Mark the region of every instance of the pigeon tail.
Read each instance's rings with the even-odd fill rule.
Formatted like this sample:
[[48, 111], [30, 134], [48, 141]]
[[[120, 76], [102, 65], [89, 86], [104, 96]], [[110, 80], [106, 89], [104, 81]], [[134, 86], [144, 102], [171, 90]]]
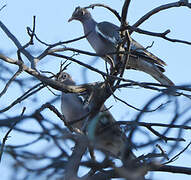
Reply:
[[153, 63], [147, 62], [149, 61], [142, 59], [144, 58], [140, 58], [130, 57], [128, 63], [127, 69], [129, 68], [141, 71], [146, 73], [150, 75], [155, 79], [161, 84], [163, 85], [174, 86], [174, 84], [169, 78], [165, 76], [157, 66]]

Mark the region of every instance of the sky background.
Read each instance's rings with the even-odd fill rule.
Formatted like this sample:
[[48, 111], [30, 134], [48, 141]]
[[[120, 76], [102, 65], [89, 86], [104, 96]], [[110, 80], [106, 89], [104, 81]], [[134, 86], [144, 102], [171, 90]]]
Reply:
[[[53, 1], [37, 0], [30, 1], [20, 0], [4, 0], [0, 2], [0, 7], [7, 3], [6, 8], [0, 12], [0, 19], [18, 39], [22, 45], [28, 42], [29, 38], [26, 32], [26, 26], [32, 26], [33, 16], [36, 15], [36, 33], [40, 39], [48, 43], [52, 43], [72, 39], [83, 35], [82, 25], [78, 21], [67, 22], [76, 6], [86, 6], [92, 3], [102, 3], [114, 8], [120, 13], [124, 1], [120, 0], [104, 0], [100, 1], [80, 0], [72, 0], [68, 1], [58, 0]], [[184, 44], [169, 42], [163, 39], [136, 33], [133, 33], [132, 37], [144, 46], [148, 46], [155, 42], [150, 51], [165, 61], [168, 65], [165, 74], [177, 85], [191, 84], [191, 75], [190, 71], [191, 63], [190, 54], [191, 46]], [[190, 33], [191, 29], [190, 21], [191, 17], [191, 9], [184, 7], [179, 8], [174, 8], [163, 11], [153, 16], [141, 25], [140, 28], [156, 32], [163, 32], [170, 28], [169, 37], [174, 38], [191, 41]], [[128, 16], [127, 17], [130, 25], [134, 24], [139, 18], [152, 9], [160, 5], [175, 1], [162, 0], [158, 1], [148, 0], [143, 1], [135, 0], [130, 3]], [[129, 104], [141, 108], [151, 97], [157, 93], [150, 90], [138, 89], [134, 88], [129, 88], [115, 93], [120, 97], [126, 100]], [[108, 107], [112, 105], [111, 112], [117, 120], [132, 120], [134, 116], [137, 112], [122, 104], [116, 101], [112, 97], [105, 103]], [[96, 7], [94, 10], [90, 10], [95, 20], [99, 22], [104, 21], [109, 21], [115, 24], [120, 25], [115, 16], [105, 9]], [[11, 57], [16, 58], [16, 47], [0, 29], [0, 50], [6, 55], [11, 55]], [[38, 65], [38, 70], [45, 70], [54, 72], [58, 72], [61, 59], [49, 57], [42, 60]], [[165, 110], [147, 116], [147, 122], [162, 122], [167, 123], [172, 114], [173, 107], [170, 107]], [[137, 81], [156, 82], [151, 77], [143, 73], [130, 70], [125, 73], [126, 78]], [[80, 84], [84, 82], [82, 76], [82, 67], [73, 63], [69, 66], [68, 71], [76, 82]], [[161, 173], [156, 173], [154, 179], [161, 179], [165, 180], [171, 178], [177, 179], [184, 178], [184, 180], [189, 180], [190, 176], [184, 175]], [[2, 98], [0, 103], [0, 107], [8, 105], [11, 101], [17, 97], [19, 93], [14, 89], [8, 91], [9, 95]], [[71, 47], [93, 52], [93, 50], [85, 39], [67, 45]], [[188, 152], [172, 164], [191, 167], [191, 157]], [[103, 80], [101, 76], [88, 70], [87, 75], [88, 82], [94, 82]], [[51, 98], [52, 94], [47, 91], [42, 91], [39, 106], [45, 103]], [[81, 55], [76, 58], [86, 63], [91, 63], [93, 58], [85, 55]], [[35, 42], [35, 45], [29, 49], [36, 52], [41, 52], [45, 47]], [[99, 58], [93, 66], [101, 70], [105, 70], [103, 61]], [[0, 171], [3, 170], [9, 171], [5, 157], [0, 165]], [[182, 107], [186, 107], [191, 105], [190, 101], [184, 98], [180, 98]], [[20, 136], [15, 134], [14, 138], [11, 138], [8, 143], [17, 144]], [[188, 141], [181, 146], [185, 146], [190, 140], [189, 134], [184, 134]], [[1, 139], [6, 132], [5, 129], [0, 129]], [[22, 112], [16, 107], [13, 113]], [[7, 172], [3, 179], [8, 180]], [[54, 105], [60, 109], [59, 102]], [[141, 137], [137, 137], [139, 143], [142, 141]], [[34, 108], [28, 109], [28, 113]], [[137, 152], [138, 155], [144, 152]], [[24, 101], [26, 106], [28, 101]], [[28, 66], [29, 64], [27, 61], [25, 61]], [[186, 116], [190, 117], [191, 113]]]

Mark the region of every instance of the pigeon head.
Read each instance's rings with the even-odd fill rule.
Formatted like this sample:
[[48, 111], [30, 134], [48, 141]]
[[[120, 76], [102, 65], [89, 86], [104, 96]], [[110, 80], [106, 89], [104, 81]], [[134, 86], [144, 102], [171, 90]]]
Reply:
[[82, 21], [91, 17], [91, 15], [89, 11], [87, 10], [88, 9], [82, 8], [78, 6], [78, 8], [77, 6], [75, 10], [72, 15], [72, 17], [67, 21], [69, 22], [73, 20], [75, 20]]
[[60, 73], [60, 74], [58, 78], [59, 81], [66, 85], [75, 85], [75, 83], [69, 74], [65, 72], [64, 72]]

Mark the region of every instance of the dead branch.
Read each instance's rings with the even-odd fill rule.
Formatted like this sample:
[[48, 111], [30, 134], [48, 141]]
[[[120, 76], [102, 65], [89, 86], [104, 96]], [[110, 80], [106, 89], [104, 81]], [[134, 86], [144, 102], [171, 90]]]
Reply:
[[[17, 123], [19, 121], [15, 121], [13, 125], [11, 126], [9, 130], [6, 134], [3, 139], [3, 141], [1, 145], [0, 154], [0, 161], [1, 163], [2, 156], [4, 149], [5, 143], [7, 140], [10, 133], [13, 129]], [[26, 109], [25, 107], [24, 107], [20, 116], [22, 117]]]
[[[23, 54], [24, 54], [31, 63], [31, 65], [34, 65], [34, 57], [25, 49], [23, 47], [16, 37], [12, 34], [4, 24], [0, 21], [0, 26], [1, 28], [5, 33], [11, 40], [15, 45], [22, 53]], [[32, 68], [34, 68], [33, 66]]]
[[[169, 9], [171, 8], [184, 6], [190, 8], [191, 8], [191, 3], [187, 3], [189, 2], [186, 0], [187, 1], [183, 0], [179, 0], [179, 1], [173, 3], [169, 3], [164, 5], [158, 6], [160, 7], [154, 8], [154, 9], [150, 11], [142, 17], [135, 23], [134, 22], [133, 27], [137, 27], [139, 26], [153, 15], [163, 10]], [[130, 33], [131, 35], [131, 32]]]

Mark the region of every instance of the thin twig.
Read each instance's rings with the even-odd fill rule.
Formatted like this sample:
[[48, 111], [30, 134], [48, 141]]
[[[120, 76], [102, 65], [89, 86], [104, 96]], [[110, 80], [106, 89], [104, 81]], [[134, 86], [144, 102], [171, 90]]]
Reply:
[[114, 9], [106, 5], [98, 3], [94, 4], [92, 4], [88, 6], [84, 7], [85, 8], [87, 9], [90, 8], [94, 9], [94, 7], [102, 7], [107, 9], [113, 13], [121, 23], [121, 18], [118, 12]]
[[141, 29], [133, 26], [128, 25], [123, 28], [124, 30], [127, 29], [131, 32], [131, 33], [135, 31], [136, 32], [141, 34], [145, 34], [151, 36], [158, 37], [162, 38], [171, 42], [176, 42], [186, 44], [191, 45], [191, 42], [189, 41], [182, 40], [170, 38], [166, 36], [166, 35], [170, 33], [170, 30], [169, 29], [161, 33], [153, 32]]
[[172, 158], [168, 161], [164, 163], [163, 164], [163, 165], [168, 164], [175, 161], [175, 159], [176, 161], [178, 157], [188, 149], [191, 144], [191, 141], [186, 147]]
[[191, 175], [191, 168], [185, 167], [176, 166], [164, 165], [165, 166], [157, 165], [150, 165], [152, 166], [148, 169], [151, 171], [156, 171], [165, 172], [169, 172], [174, 173]]
[[7, 4], [3, 5], [0, 9], [1, 12], [7, 5], [5, 5]]
[[[7, 140], [10, 133], [16, 125], [19, 120], [19, 119], [16, 121], [15, 121], [8, 131], [4, 137], [1, 145], [0, 154], [0, 161], [1, 163], [2, 155], [3, 153], [6, 140]], [[20, 116], [21, 117], [22, 117], [26, 109], [26, 107], [24, 107]]]
[[19, 68], [15, 74], [10, 78], [12, 79], [9, 79], [9, 80], [6, 84], [4, 88], [0, 93], [0, 98], [5, 94], [8, 89], [10, 85], [15, 79], [15, 78], [21, 74], [22, 70], [20, 67]]
[[170, 124], [156, 123], [149, 123], [143, 122], [127, 121], [117, 121], [116, 124], [120, 125], [124, 125], [124, 124], [128, 126], [137, 126], [150, 127], [154, 127], [152, 126], [159, 127], [165, 127], [174, 128], [178, 128], [187, 130], [191, 130], [191, 126], [181, 125]]
[[[142, 110], [134, 106], [119, 98], [113, 94], [114, 98], [118, 100], [128, 106], [138, 111], [142, 111]], [[145, 112], [153, 112], [161, 108], [164, 104], [162, 104], [157, 107], [151, 110], [145, 110]], [[166, 104], [166, 103], [165, 102], [165, 104]]]
[[124, 4], [123, 5], [121, 17], [121, 29], [126, 23], [126, 21], [128, 10], [131, 0], [125, 0]]
[[147, 129], [151, 131], [154, 135], [158, 136], [158, 137], [166, 142], [169, 141], [185, 141], [185, 139], [181, 138], [175, 138], [167, 137], [162, 134], [161, 134], [157, 131], [151, 127], [147, 126]]
[[191, 8], [191, 3], [189, 3], [185, 1], [177, 1], [177, 2], [165, 4], [166, 5], [162, 5], [158, 7], [153, 9], [153, 10], [150, 11], [138, 20], [133, 26], [133, 27], [137, 27], [139, 26], [153, 15], [163, 10], [169, 9], [171, 8], [185, 6], [189, 8]]
[[24, 54], [28, 59], [29, 60], [32, 62], [34, 59], [34, 58], [26, 49], [22, 49], [22, 45], [21, 44], [18, 40], [8, 29], [0, 20], [0, 27], [11, 40], [19, 50], [20, 48], [23, 55]]
[[[23, 94], [23, 95], [18, 98], [9, 105], [3, 109], [0, 110], [0, 113], [5, 112], [12, 108], [12, 107], [26, 99], [30, 96], [34, 94], [39, 91], [45, 87], [47, 86], [45, 85], [44, 85], [41, 83], [38, 84], [34, 86]], [[35, 89], [37, 90], [34, 90]]]

